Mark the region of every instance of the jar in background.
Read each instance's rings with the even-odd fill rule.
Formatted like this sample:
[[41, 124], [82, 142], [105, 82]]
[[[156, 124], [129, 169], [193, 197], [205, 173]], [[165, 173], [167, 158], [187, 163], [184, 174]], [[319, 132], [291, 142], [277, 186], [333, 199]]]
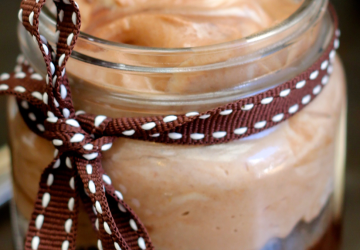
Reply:
[[[325, 70], [332, 74], [323, 90], [315, 100], [295, 116], [270, 129], [243, 139], [224, 144], [207, 146], [188, 146], [170, 145], [119, 138], [103, 157], [103, 167], [112, 180], [114, 186], [123, 193], [125, 201], [131, 205], [148, 230], [156, 249], [163, 250], [213, 250], [217, 249], [268, 250], [297, 250], [338, 249], [338, 229], [341, 221], [344, 169], [346, 102], [344, 75], [340, 60], [337, 56]], [[306, 0], [296, 12], [277, 26], [246, 38], [210, 46], [175, 49], [161, 49], [119, 44], [99, 39], [83, 33], [80, 37], [67, 69], [71, 84], [73, 97], [76, 109], [112, 117], [125, 117], [182, 114], [196, 110], [200, 112], [265, 91], [278, 85], [304, 71], [317, 60], [329, 43], [334, 32], [333, 20], [326, 8], [328, 1]], [[51, 143], [32, 133], [23, 121], [12, 98], [8, 108], [9, 132], [13, 163], [14, 196], [18, 231], [24, 236], [36, 195], [41, 172], [52, 159], [54, 149]], [[35, 71], [45, 75], [42, 57], [37, 51], [36, 45], [25, 30], [19, 25], [20, 47]], [[95, 246], [97, 240], [86, 214], [81, 211], [78, 231], [78, 247]], [[52, 43], [55, 38], [55, 23], [51, 14], [44, 12], [41, 16], [40, 32]]]

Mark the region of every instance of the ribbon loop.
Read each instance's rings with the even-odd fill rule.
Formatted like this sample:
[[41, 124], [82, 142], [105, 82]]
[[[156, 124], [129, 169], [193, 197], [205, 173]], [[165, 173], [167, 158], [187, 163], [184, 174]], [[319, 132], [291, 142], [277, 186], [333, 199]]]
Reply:
[[56, 51], [52, 48], [44, 36], [41, 35], [39, 31], [39, 17], [46, 0], [23, 0], [21, 3], [21, 7], [19, 13], [19, 18], [25, 28], [37, 43], [42, 54], [46, 65], [47, 71], [46, 80], [47, 86], [46, 90], [48, 97], [51, 101], [47, 103], [49, 110], [53, 112], [58, 117], [74, 117], [74, 110], [72, 102], [71, 93], [65, 70], [66, 64], [70, 56], [80, 32], [81, 22], [80, 14], [78, 6], [74, 0], [66, 0], [54, 1], [57, 7], [57, 19], [56, 44]]

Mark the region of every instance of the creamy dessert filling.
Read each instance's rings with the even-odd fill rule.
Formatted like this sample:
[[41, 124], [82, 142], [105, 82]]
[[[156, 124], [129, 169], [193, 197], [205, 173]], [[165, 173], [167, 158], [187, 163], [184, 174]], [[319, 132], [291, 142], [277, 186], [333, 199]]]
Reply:
[[[224, 144], [209, 146], [176, 146], [119, 138], [113, 145], [112, 149], [103, 156], [103, 167], [115, 185], [124, 195], [124, 199], [131, 205], [148, 229], [154, 244], [158, 249], [173, 250], [205, 249], [209, 250], [226, 249], [238, 249], [239, 244], [244, 249], [261, 249], [270, 240], [276, 238], [286, 238], [300, 221], [309, 223], [318, 217], [334, 191], [334, 169], [342, 169], [343, 164], [335, 165], [334, 157], [340, 153], [335, 142], [338, 142], [337, 134], [344, 105], [344, 77], [340, 62], [336, 59], [333, 74], [323, 91], [313, 102], [298, 114], [274, 128], [245, 139]], [[10, 135], [13, 154], [19, 156], [13, 159], [15, 190], [22, 190], [14, 193], [19, 212], [29, 219], [38, 187], [38, 180], [44, 166], [51, 160], [53, 153], [51, 143], [37, 136], [30, 131], [13, 105], [10, 106], [15, 109], [10, 115]], [[85, 235], [78, 241], [85, 246], [94, 243], [89, 238], [97, 239], [83, 211], [79, 227], [79, 235]], [[32, 148], [44, 149], [35, 154], [22, 154], [22, 152], [30, 152]]]
[[[246, 0], [199, 1], [131, 1], [127, 2], [109, 1], [110, 2], [78, 0], [82, 13], [82, 31], [96, 37], [118, 43], [155, 48], [189, 48], [190, 52], [185, 52], [180, 55], [169, 52], [161, 56], [154, 56], [143, 52], [140, 57], [136, 52], [116, 53], [111, 50], [101, 49], [79, 42], [76, 49], [80, 52], [96, 58], [103, 58], [112, 63], [150, 67], [173, 67], [188, 68], [225, 62], [235, 61], [240, 57], [264, 49], [264, 43], [250, 44], [244, 41], [240, 46], [233, 42], [263, 31], [279, 24], [294, 13], [302, 5], [304, 1], [284, 0], [271, 1], [267, 0], [245, 1]], [[85, 81], [94, 86], [111, 91], [126, 93], [131, 92], [158, 94], [193, 94], [213, 92], [234, 87], [242, 83], [274, 73], [287, 67], [291, 67], [304, 56], [304, 51], [308, 51], [314, 44], [318, 36], [318, 23], [312, 30], [301, 35], [296, 42], [287, 44], [284, 48], [270, 56], [265, 56], [260, 60], [230, 67], [185, 74], [160, 74], [156, 77], [152, 77], [146, 74], [134, 74], [130, 72], [120, 72], [101, 71], [75, 61], [69, 61], [68, 73], [74, 78], [79, 78], [78, 82]], [[199, 46], [214, 45], [230, 41], [229, 49], [205, 52], [198, 50]], [[287, 34], [281, 34], [268, 41], [269, 45], [276, 43], [279, 38]], [[294, 27], [288, 32], [293, 32], [300, 27]]]
[[83, 21], [82, 30], [87, 33], [110, 41], [142, 46], [168, 48], [192, 47], [216, 44], [240, 39], [271, 27], [283, 21], [298, 9], [303, 1], [287, 0], [255, 0], [251, 1], [245, 0], [205, 0], [197, 1], [182, 0], [178, 1], [168, 0], [163, 0], [105, 1], [78, 0], [78, 4], [82, 10]]

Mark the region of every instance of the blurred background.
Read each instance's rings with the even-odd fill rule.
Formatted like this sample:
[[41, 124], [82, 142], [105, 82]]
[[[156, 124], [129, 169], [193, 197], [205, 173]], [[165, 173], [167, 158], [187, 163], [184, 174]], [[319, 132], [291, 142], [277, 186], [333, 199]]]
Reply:
[[[335, 6], [340, 17], [340, 25], [342, 33], [341, 42], [339, 53], [343, 61], [347, 75], [348, 85], [349, 104], [348, 123], [348, 139], [347, 162], [346, 194], [345, 199], [345, 214], [343, 228], [343, 250], [360, 250], [360, 169], [359, 165], [360, 159], [360, 131], [359, 127], [360, 123], [360, 29], [360, 0], [330, 0]], [[0, 73], [5, 72], [12, 71], [19, 51], [16, 32], [17, 18], [17, 14], [20, 0], [0, 0]], [[13, 245], [11, 235], [9, 208], [9, 204], [2, 204], [2, 200], [6, 200], [8, 197], [0, 195], [0, 245], [2, 250], [13, 250]], [[5, 113], [5, 109], [6, 97], [0, 97], [0, 148], [7, 143]], [[2, 156], [0, 154], [0, 181], [3, 174], [1, 166], [8, 163], [1, 160]], [[0, 182], [0, 190], [4, 191], [9, 186], [2, 186]]]

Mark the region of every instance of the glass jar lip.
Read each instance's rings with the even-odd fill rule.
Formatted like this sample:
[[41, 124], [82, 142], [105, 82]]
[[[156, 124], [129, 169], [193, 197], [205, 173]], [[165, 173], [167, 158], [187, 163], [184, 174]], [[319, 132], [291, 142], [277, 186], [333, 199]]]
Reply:
[[[209, 52], [213, 50], [219, 50], [239, 45], [252, 43], [268, 38], [273, 37], [277, 35], [283, 31], [290, 28], [295, 25], [306, 16], [310, 14], [313, 10], [314, 5], [319, 1], [317, 0], [304, 0], [301, 6], [293, 13], [287, 18], [281, 22], [273, 26], [254, 34], [252, 34], [246, 37], [222, 43], [210, 45], [192, 47], [176, 48], [170, 48], [150, 47], [127, 44], [109, 41], [89, 34], [85, 32], [80, 31], [79, 39], [85, 40], [90, 42], [108, 46], [119, 49], [130, 49], [134, 51], [144, 51], [158, 53], [181, 53], [195, 50], [198, 52], [204, 51]], [[55, 26], [56, 24], [55, 16], [47, 14], [46, 15], [42, 15], [43, 19], [48, 23]], [[324, 7], [327, 3], [327, 0], [322, 0]], [[48, 13], [52, 13], [49, 10]]]
[[[322, 18], [324, 14], [327, 10], [328, 0], [304, 0], [301, 6], [288, 18], [279, 24], [261, 32], [248, 37], [230, 42], [207, 46], [187, 48], [170, 49], [166, 48], [155, 48], [143, 47], [112, 42], [91, 36], [85, 33], [81, 33], [79, 37], [80, 42], [120, 53], [131, 53], [143, 56], [155, 56], [180, 55], [184, 52], [191, 53], [209, 53], [241, 48], [241, 46], [248, 46], [255, 45], [256, 50], [240, 56], [219, 62], [197, 66], [177, 66], [173, 67], [141, 66], [109, 62], [108, 60], [95, 58], [89, 55], [83, 54], [75, 48], [71, 56], [73, 60], [97, 66], [101, 68], [123, 71], [131, 71], [137, 73], [146, 73], [167, 74], [196, 72], [231, 67], [253, 62], [282, 50], [292, 44]], [[233, 87], [206, 93], [194, 94], [186, 94], [182, 95], [174, 94], [145, 93], [137, 91], [128, 90], [125, 92], [117, 91], [119, 87], [114, 86], [106, 90], [107, 97], [117, 101], [135, 104], [162, 106], [166, 106], [170, 105], [175, 106], [189, 106], [207, 103], [213, 104], [215, 102], [224, 103], [253, 95], [276, 86], [281, 82], [286, 80], [289, 74], [295, 75], [298, 68], [291, 67], [288, 71], [278, 71], [274, 74], [268, 75], [247, 81]], [[55, 17], [47, 10], [40, 15], [40, 30], [50, 43], [54, 44], [56, 40], [55, 31]], [[257, 49], [262, 42], [269, 44], [270, 40], [270, 44]], [[98, 98], [98, 92], [94, 89], [94, 97]], [[305, 60], [308, 66], [310, 61]], [[280, 39], [275, 38], [281, 34]], [[274, 44], [272, 38], [277, 41]], [[105, 104], [108, 100], [102, 100]], [[108, 86], [105, 82], [104, 85]]]
[[[277, 25], [247, 37], [232, 41], [213, 45], [195, 47], [179, 48], [155, 48], [138, 46], [112, 42], [81, 32], [79, 36], [78, 43], [85, 44], [108, 51], [112, 51], [116, 54], [131, 55], [159, 58], [168, 56], [172, 57], [181, 56], [186, 53], [191, 54], [203, 55], [215, 53], [229, 52], [231, 50], [238, 50], [244, 48], [256, 48], [254, 51], [246, 50], [246, 53], [227, 60], [216, 62], [211, 62], [201, 65], [183, 66], [185, 65], [157, 65], [145, 66], [142, 64], [129, 64], [109, 61], [105, 58], [98, 58], [79, 51], [75, 48], [71, 55], [72, 59], [88, 64], [104, 68], [130, 72], [166, 74], [182, 73], [206, 71], [237, 66], [253, 62], [266, 56], [273, 54], [291, 44], [293, 40], [300, 36], [310, 28], [321, 17], [321, 13], [326, 9], [329, 0], [304, 0], [301, 6], [289, 17]], [[40, 31], [53, 45], [56, 41], [55, 29], [56, 25], [55, 18], [48, 9], [40, 15]], [[271, 45], [263, 45], [267, 43]], [[304, 24], [299, 26], [299, 23]]]

